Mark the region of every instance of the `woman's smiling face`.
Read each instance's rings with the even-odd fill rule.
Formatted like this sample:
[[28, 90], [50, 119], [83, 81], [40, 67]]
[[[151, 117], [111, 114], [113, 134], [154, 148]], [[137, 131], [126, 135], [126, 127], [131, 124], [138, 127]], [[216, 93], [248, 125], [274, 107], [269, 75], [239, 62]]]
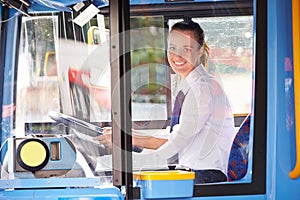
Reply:
[[199, 43], [198, 43], [194, 33], [192, 31], [188, 31], [172, 30], [169, 35], [168, 42], [168, 59], [169, 63], [172, 68], [181, 78], [185, 78], [192, 70], [200, 64], [200, 58], [203, 52], [203, 47], [199, 48]]

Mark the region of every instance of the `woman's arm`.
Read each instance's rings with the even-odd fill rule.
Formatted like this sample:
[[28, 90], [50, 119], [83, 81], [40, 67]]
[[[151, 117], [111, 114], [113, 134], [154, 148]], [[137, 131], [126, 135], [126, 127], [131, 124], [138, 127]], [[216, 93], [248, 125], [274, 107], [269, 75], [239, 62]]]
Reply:
[[[162, 145], [167, 142], [167, 139], [162, 138], [158, 138], [151, 136], [143, 136], [135, 134], [133, 130], [132, 141], [132, 145], [135, 146], [142, 148], [145, 148], [155, 150], [159, 148]], [[94, 137], [94, 140], [96, 140], [101, 144], [102, 144], [107, 148], [111, 149], [112, 148], [111, 135], [111, 128], [105, 128], [103, 134], [103, 135], [98, 136]]]
[[167, 139], [162, 138], [158, 138], [151, 136], [138, 136], [133, 133], [132, 140], [133, 147], [134, 146], [155, 150], [159, 148], [162, 145], [167, 142]]

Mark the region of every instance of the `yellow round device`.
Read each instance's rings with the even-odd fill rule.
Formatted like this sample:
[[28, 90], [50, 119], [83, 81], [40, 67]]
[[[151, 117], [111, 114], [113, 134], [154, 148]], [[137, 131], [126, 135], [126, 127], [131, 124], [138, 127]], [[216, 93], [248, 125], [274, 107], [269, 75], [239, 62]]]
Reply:
[[49, 157], [49, 151], [47, 146], [43, 141], [36, 139], [28, 139], [21, 142], [17, 149], [17, 161], [21, 167], [27, 170], [32, 172], [37, 171], [43, 168], [48, 163]]

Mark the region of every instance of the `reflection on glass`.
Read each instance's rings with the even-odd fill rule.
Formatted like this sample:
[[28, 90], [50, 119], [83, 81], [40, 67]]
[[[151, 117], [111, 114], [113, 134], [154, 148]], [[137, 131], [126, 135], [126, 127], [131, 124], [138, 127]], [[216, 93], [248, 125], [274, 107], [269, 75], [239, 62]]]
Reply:
[[224, 88], [230, 99], [233, 111], [234, 114], [251, 113], [252, 89], [253, 43], [253, 16], [238, 16], [234, 17], [223, 17], [201, 18], [194, 19], [199, 22], [206, 32], [207, 42], [210, 48], [210, 57], [216, 69], [217, 73], [220, 78]]
[[[58, 30], [64, 29], [64, 23], [58, 23], [58, 15], [49, 16], [23, 17], [22, 24], [16, 87], [16, 106], [12, 106], [16, 111], [16, 128], [13, 132], [15, 137], [7, 140], [2, 146], [9, 149], [5, 154], [1, 171], [1, 179], [58, 178], [102, 177], [101, 182], [93, 180], [82, 183], [61, 180], [62, 184], [76, 186], [87, 183], [93, 186], [99, 184], [112, 185], [111, 172], [111, 157], [103, 146], [92, 138], [101, 133], [101, 129], [96, 131], [90, 127], [99, 127], [110, 122], [110, 87], [109, 42], [108, 37], [109, 31], [102, 26], [106, 23], [104, 18], [100, 16], [93, 19], [83, 27], [79, 34], [82, 34], [83, 39], [79, 41], [71, 39], [59, 37]], [[97, 27], [91, 35], [92, 43], [88, 37], [88, 31]], [[68, 121], [66, 116], [74, 117], [74, 121]], [[65, 114], [54, 118], [53, 113]], [[86, 122], [89, 126], [83, 126]], [[103, 157], [102, 161], [97, 157]]]
[[132, 17], [130, 21], [131, 45], [131, 75], [132, 97], [132, 115], [133, 121], [167, 120], [167, 111], [168, 75], [168, 68], [165, 62], [165, 45], [164, 19], [160, 16], [152, 17], [148, 16], [146, 17]]
[[60, 111], [59, 89], [58, 86], [56, 58], [55, 52], [56, 48], [55, 44], [58, 34], [58, 20], [57, 16], [48, 16], [46, 17], [39, 17], [23, 18], [22, 27], [20, 47], [17, 87], [16, 114], [16, 124], [17, 134], [23, 132], [25, 122], [43, 122], [51, 120], [46, 115], [51, 110]]

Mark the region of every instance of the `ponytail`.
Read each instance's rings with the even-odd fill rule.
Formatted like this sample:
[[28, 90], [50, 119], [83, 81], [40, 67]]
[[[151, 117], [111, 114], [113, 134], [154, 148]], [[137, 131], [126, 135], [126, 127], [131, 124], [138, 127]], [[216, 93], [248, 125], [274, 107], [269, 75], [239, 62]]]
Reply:
[[207, 71], [208, 70], [208, 66], [209, 52], [210, 50], [206, 42], [204, 40], [203, 42], [203, 46], [202, 44], [203, 48], [203, 54], [200, 58], [200, 62], [204, 67]]

